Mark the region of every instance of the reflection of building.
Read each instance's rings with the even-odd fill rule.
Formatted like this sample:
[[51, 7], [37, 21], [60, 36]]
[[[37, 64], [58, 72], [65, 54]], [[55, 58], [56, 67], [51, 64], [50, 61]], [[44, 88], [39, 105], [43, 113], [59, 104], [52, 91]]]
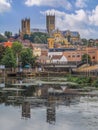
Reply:
[[47, 15], [46, 18], [46, 24], [47, 32], [50, 33], [54, 30], [55, 30], [55, 15]]
[[55, 103], [50, 99], [48, 100], [47, 111], [47, 122], [51, 124], [55, 124], [56, 118], [56, 114]]
[[30, 103], [28, 102], [24, 102], [22, 105], [22, 117], [26, 118], [30, 118], [31, 116], [30, 107]]
[[25, 18], [27, 19], [22, 19], [21, 24], [21, 33], [22, 35], [26, 34], [30, 35], [30, 19]]
[[0, 78], [0, 88], [5, 87], [5, 78]]

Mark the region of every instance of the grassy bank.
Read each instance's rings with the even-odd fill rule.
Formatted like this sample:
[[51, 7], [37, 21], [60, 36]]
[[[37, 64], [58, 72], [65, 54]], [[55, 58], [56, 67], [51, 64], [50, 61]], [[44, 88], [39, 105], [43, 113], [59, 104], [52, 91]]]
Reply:
[[90, 77], [80, 76], [79, 77], [77, 76], [68, 75], [67, 77], [67, 81], [70, 82], [77, 83], [79, 87], [94, 87], [98, 88], [98, 79], [94, 79]]

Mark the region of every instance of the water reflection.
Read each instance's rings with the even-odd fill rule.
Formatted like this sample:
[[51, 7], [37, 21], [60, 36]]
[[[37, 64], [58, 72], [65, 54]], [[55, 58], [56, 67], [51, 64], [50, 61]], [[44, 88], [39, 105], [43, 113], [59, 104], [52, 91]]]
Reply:
[[28, 102], [23, 102], [22, 105], [22, 119], [26, 119], [31, 117], [31, 116], [30, 103]]
[[55, 124], [56, 118], [56, 110], [55, 106], [56, 108], [55, 102], [52, 98], [48, 98], [47, 107], [47, 114], [46, 119], [47, 117], [47, 122], [51, 124]]
[[[1, 117], [0, 118], [0, 122], [1, 122], [3, 118], [5, 123], [5, 120], [7, 125], [8, 125], [8, 121], [6, 121], [6, 118], [15, 118], [15, 122], [13, 122], [17, 124], [13, 127], [10, 126], [8, 130], [16, 130], [17, 125], [17, 129], [21, 129], [27, 130], [31, 129], [38, 130], [42, 129], [43, 130], [49, 130], [47, 129], [54, 130], [61, 130], [59, 129], [66, 130], [64, 129], [71, 130], [88, 130], [92, 129], [97, 130], [98, 128], [98, 111], [97, 113], [98, 105], [98, 98], [96, 97], [92, 98], [87, 96], [85, 97], [73, 94], [74, 93], [76, 93], [76, 91], [69, 89], [62, 89], [61, 86], [57, 85], [52, 85], [46, 84], [39, 86], [30, 84], [28, 85], [22, 83], [29, 83], [28, 81], [27, 79], [14, 79], [13, 81], [9, 81], [13, 79], [7, 79], [8, 82], [5, 83], [5, 87], [1, 87], [0, 90], [0, 113]], [[5, 130], [4, 128], [4, 124], [2, 122], [3, 126], [2, 128], [0, 123], [0, 129]], [[25, 124], [25, 120], [27, 120], [29, 125]], [[30, 79], [29, 81], [32, 82], [35, 80]], [[13, 86], [12, 83], [16, 84], [17, 82], [17, 85]]]
[[[24, 83], [28, 83], [26, 79], [6, 79], [6, 86], [4, 88], [0, 89], [0, 103], [4, 103], [7, 107], [9, 105], [16, 106], [20, 106], [21, 108], [21, 119], [28, 119], [32, 117], [31, 113], [31, 109], [33, 109], [39, 107], [46, 107], [46, 122], [50, 124], [55, 124], [56, 120], [56, 107], [58, 107], [60, 105], [70, 106], [71, 103], [73, 103], [73, 101], [77, 103], [77, 102], [76, 98], [79, 99], [79, 97], [70, 95], [61, 95], [63, 92], [61, 87], [57, 85], [56, 86], [52, 85], [45, 84], [40, 86], [28, 85], [27, 87], [27, 84], [21, 84]], [[13, 84], [16, 84], [14, 87]], [[31, 83], [31, 80], [30, 81]], [[79, 103], [79, 100], [78, 101]]]

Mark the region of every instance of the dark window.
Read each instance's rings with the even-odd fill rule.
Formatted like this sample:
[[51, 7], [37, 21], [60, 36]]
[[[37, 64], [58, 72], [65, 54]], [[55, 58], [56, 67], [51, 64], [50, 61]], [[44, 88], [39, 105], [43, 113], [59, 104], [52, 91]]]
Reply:
[[80, 57], [80, 55], [77, 55], [77, 57]]
[[95, 59], [95, 56], [93, 56], [92, 59]]
[[72, 57], [75, 57], [75, 55], [72, 55]]

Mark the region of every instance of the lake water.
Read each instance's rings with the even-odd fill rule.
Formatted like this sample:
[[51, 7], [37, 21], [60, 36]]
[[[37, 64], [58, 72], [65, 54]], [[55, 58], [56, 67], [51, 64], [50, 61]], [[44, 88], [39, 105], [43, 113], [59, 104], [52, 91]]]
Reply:
[[[48, 85], [44, 86], [43, 85], [39, 86], [34, 86], [30, 85], [32, 86], [20, 87], [21, 86], [17, 87], [25, 90], [24, 91], [18, 90], [20, 91], [14, 90], [6, 90], [0, 89], [0, 130], [98, 130], [98, 97], [87, 97], [89, 96], [82, 97], [69, 95], [56, 97], [55, 95], [50, 95], [46, 96], [47, 89], [45, 88], [49, 88], [52, 87]], [[13, 86], [7, 85], [9, 86], [4, 86], [7, 88], [13, 88]], [[57, 85], [56, 89], [60, 90], [60, 89]], [[54, 87], [56, 86], [55, 84]]]

